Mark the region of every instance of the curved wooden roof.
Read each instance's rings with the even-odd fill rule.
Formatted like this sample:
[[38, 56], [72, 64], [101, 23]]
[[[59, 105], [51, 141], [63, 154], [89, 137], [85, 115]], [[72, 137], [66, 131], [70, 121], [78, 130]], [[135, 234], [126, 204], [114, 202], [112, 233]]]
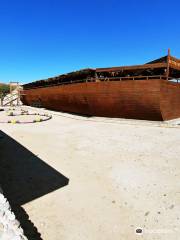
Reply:
[[165, 77], [166, 79], [173, 78], [180, 78], [180, 59], [174, 57], [170, 55], [170, 51], [168, 51], [168, 55], [154, 60], [150, 62], [141, 65], [123, 66], [116, 67], [102, 68], [90, 69], [86, 69], [57, 76], [43, 80], [41, 80], [26, 84], [22, 85], [25, 87], [37, 87], [47, 85], [65, 83], [69, 82], [69, 83], [84, 79], [91, 78], [96, 78], [95, 73], [97, 73], [97, 75], [101, 75], [101, 73], [105, 75], [112, 75], [113, 72], [120, 77], [132, 76], [145, 76], [149, 75], [150, 76], [161, 75]]
[[164, 68], [166, 68], [168, 64], [169, 64], [171, 68], [173, 68], [177, 70], [180, 70], [180, 59], [174, 57], [170, 55], [169, 55], [156, 59], [152, 61], [145, 64], [140, 65], [124, 66], [115, 67], [105, 68], [98, 68], [97, 67], [96, 72], [113, 72], [126, 70], [130, 70], [147, 69]]

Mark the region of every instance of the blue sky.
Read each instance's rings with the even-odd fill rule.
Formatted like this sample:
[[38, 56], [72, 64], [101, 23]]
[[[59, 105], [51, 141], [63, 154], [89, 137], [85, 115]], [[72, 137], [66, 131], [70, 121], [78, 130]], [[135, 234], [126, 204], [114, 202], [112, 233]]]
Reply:
[[180, 1], [153, 0], [149, 1], [143, 0], [131, 0], [127, 1], [115, 0], [93, 0], [89, 1], [75, 0], [28, 0], [0, 0], [0, 28], [1, 32], [0, 39], [0, 82], [19, 81], [23, 83], [54, 76], [63, 73], [89, 67], [103, 67], [123, 65], [140, 64], [167, 54], [167, 49], [171, 48], [171, 54], [180, 58], [180, 20], [179, 15]]

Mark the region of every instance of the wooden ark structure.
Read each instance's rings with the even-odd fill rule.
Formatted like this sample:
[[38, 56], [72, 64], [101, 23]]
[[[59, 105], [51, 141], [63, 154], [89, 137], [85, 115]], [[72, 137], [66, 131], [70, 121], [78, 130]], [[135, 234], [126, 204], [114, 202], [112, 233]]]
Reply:
[[168, 50], [168, 55], [142, 65], [114, 67], [108, 68], [86, 69], [62, 75], [56, 77], [30, 83], [24, 85], [23, 93], [21, 99], [24, 104], [34, 106], [39, 106], [54, 110], [92, 116], [112, 117], [138, 119], [157, 120], [168, 120], [178, 118], [180, 117], [180, 84], [177, 82], [180, 77], [180, 59], [171, 56]]

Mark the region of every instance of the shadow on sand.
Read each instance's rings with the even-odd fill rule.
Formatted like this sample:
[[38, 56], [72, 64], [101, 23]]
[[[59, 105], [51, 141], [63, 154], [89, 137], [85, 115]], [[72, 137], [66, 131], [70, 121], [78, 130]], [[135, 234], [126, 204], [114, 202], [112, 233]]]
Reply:
[[29, 240], [38, 240], [42, 239], [36, 228], [25, 211], [21, 206], [22, 205], [51, 192], [67, 185], [68, 185], [69, 179], [48, 165], [35, 155], [16, 141], [6, 134], [0, 130], [0, 182], [5, 196], [9, 201], [12, 208], [23, 229], [25, 234]]

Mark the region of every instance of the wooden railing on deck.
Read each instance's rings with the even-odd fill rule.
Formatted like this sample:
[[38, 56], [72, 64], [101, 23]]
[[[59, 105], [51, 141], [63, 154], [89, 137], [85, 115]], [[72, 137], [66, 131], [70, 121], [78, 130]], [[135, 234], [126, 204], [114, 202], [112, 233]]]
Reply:
[[[137, 76], [119, 77], [104, 77], [90, 78], [78, 80], [64, 81], [61, 82], [61, 81], [48, 82], [44, 82], [44, 84], [39, 86], [34, 84], [34, 85], [25, 86], [24, 90], [25, 89], [29, 89], [40, 88], [56, 86], [70, 84], [76, 83], [89, 82], [93, 82], [110, 81], [119, 81], [136, 80], [150, 80], [154, 79], [167, 80], [167, 77], [164, 75], [154, 75], [152, 76]], [[170, 77], [169, 76], [168, 80], [172, 80], [174, 78]], [[176, 79], [176, 80], [178, 84], [178, 79]]]

